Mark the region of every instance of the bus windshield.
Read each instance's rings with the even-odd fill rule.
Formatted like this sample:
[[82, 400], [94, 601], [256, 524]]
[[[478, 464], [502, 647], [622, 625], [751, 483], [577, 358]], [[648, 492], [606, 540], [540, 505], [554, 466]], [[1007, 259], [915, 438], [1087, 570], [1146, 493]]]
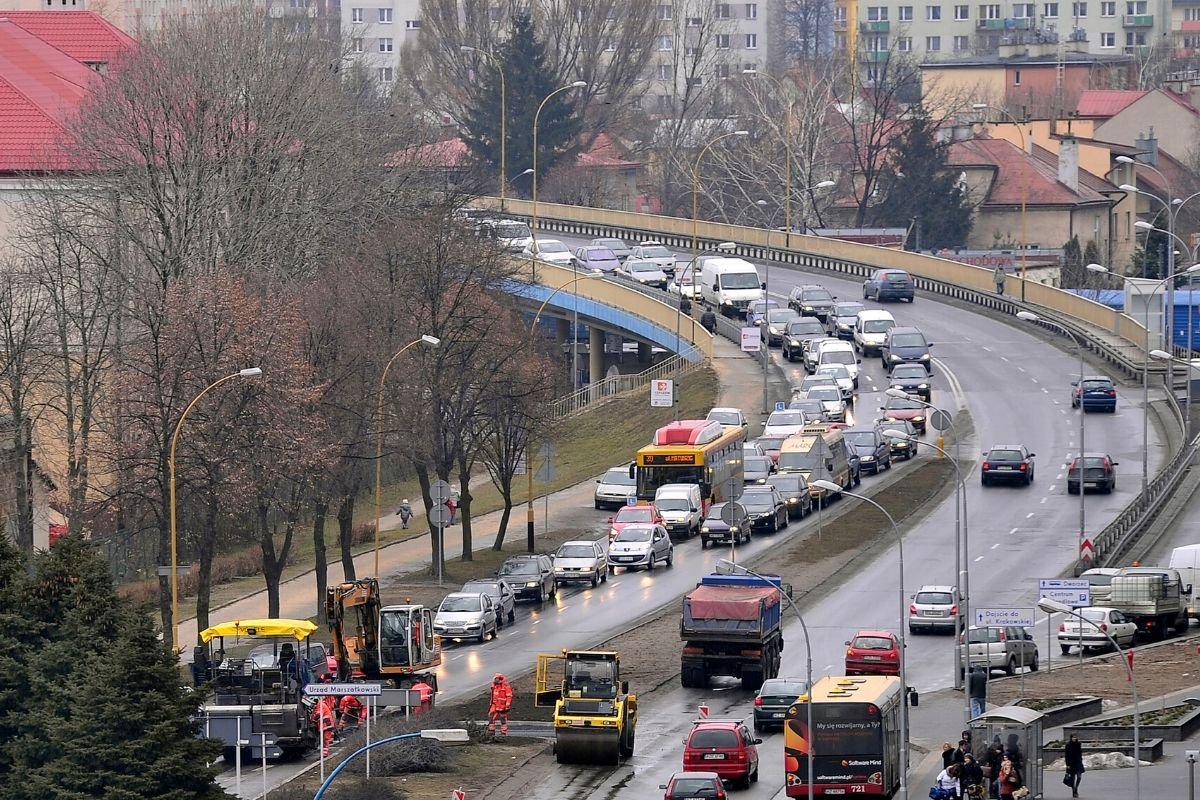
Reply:
[[704, 466], [639, 466], [637, 470], [637, 494], [639, 498], [653, 499], [659, 487], [669, 484], [698, 484], [702, 482], [704, 475]]

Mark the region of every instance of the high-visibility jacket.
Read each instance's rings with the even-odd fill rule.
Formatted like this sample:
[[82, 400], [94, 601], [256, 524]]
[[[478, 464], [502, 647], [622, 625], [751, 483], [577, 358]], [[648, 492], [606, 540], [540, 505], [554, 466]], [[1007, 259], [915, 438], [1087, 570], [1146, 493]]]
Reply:
[[363, 704], [353, 695], [344, 695], [339, 704], [339, 708], [341, 715], [341, 725], [362, 723], [366, 716], [366, 710]]
[[505, 712], [511, 709], [513, 698], [513, 694], [511, 686], [506, 680], [502, 680], [498, 683], [492, 683], [489, 712]]

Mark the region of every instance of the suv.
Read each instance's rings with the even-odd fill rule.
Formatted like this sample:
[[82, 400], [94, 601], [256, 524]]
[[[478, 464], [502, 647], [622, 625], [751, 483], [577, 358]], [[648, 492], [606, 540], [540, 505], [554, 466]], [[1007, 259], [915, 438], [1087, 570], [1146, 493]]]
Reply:
[[[1113, 461], [1109, 455], [1102, 453], [1085, 453], [1083, 457], [1083, 479], [1082, 488], [1085, 493], [1090, 488], [1110, 495], [1116, 487], [1115, 467], [1120, 463]], [[1073, 457], [1070, 463], [1067, 474], [1067, 489], [1069, 494], [1077, 494], [1081, 491], [1080, 482], [1080, 457]]]
[[825, 288], [819, 285], [811, 284], [803, 284], [793, 288], [789, 294], [788, 305], [803, 316], [814, 316], [823, 322], [825, 322], [833, 308], [835, 297]]
[[739, 720], [719, 720], [707, 719], [695, 721], [685, 741], [683, 757], [683, 768], [688, 771], [703, 770], [715, 772], [724, 780], [731, 781], [745, 788], [758, 780], [759, 768], [759, 758], [757, 747], [763, 741], [752, 736], [745, 724]]
[[554, 563], [551, 556], [542, 554], [533, 555], [514, 555], [505, 560], [498, 573], [498, 577], [504, 578], [512, 588], [517, 599], [531, 599], [540, 603], [556, 596], [556, 585], [554, 577]]
[[861, 470], [874, 474], [891, 467], [891, 449], [890, 442], [882, 434], [882, 429], [878, 428], [843, 431], [843, 435], [848, 445], [859, 457]]
[[983, 453], [984, 459], [981, 465], [981, 485], [986, 486], [997, 481], [1012, 481], [1022, 483], [1027, 486], [1033, 482], [1035, 467], [1034, 460], [1035, 454], [1029, 451], [1025, 446], [1017, 444], [1003, 445], [994, 445], [990, 450]]
[[902, 270], [894, 269], [880, 269], [873, 272], [871, 276], [863, 282], [863, 298], [868, 299], [872, 298], [881, 301], [886, 299], [905, 300], [913, 303], [915, 292], [915, 284], [910, 274]]
[[920, 363], [931, 373], [931, 360], [930, 349], [933, 345], [927, 341], [923, 333], [918, 328], [897, 326], [889, 329], [880, 350], [880, 357], [885, 370], [890, 370], [899, 363]]
[[965, 616], [961, 608], [956, 587], [945, 585], [924, 585], [913, 596], [909, 607], [908, 628], [911, 633], [915, 634], [923, 630], [933, 631], [944, 630], [953, 633], [957, 626], [961, 629], [965, 629]]
[[782, 339], [783, 357], [790, 362], [800, 359], [811, 341], [828, 337], [826, 331], [819, 321], [813, 318], [802, 318], [790, 320], [787, 324]]
[[605, 549], [596, 541], [579, 540], [564, 542], [557, 551], [554, 560], [554, 578], [557, 584], [580, 581], [589, 582], [593, 588], [608, 579], [609, 567]]
[[[1028, 666], [1031, 672], [1036, 672], [1039, 667], [1038, 648], [1032, 636], [1025, 628], [1014, 626], [985, 628], [972, 626], [965, 634], [969, 642], [967, 656], [970, 666], [985, 666], [989, 672], [999, 669], [1004, 670], [1009, 676], [1014, 675], [1017, 669]], [[960, 663], [960, 672], [965, 672], [965, 666]]]

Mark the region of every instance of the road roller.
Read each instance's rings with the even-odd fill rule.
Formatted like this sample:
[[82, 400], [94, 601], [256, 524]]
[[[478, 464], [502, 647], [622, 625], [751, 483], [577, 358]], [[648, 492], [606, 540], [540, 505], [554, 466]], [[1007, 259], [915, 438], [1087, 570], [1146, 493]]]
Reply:
[[637, 697], [629, 693], [628, 682], [620, 680], [620, 661], [617, 653], [609, 651], [573, 651], [564, 649], [559, 653], [544, 653], [537, 656], [536, 685], [536, 705], [554, 707], [555, 755], [558, 763], [617, 765], [620, 759], [633, 756], [637, 715]]

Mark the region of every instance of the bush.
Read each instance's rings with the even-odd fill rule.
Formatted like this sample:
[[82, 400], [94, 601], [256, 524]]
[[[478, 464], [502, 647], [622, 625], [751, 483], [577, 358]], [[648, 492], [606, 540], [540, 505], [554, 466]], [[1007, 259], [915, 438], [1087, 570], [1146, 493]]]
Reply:
[[[408, 793], [403, 789], [388, 782], [375, 780], [369, 781], [364, 777], [345, 775], [340, 775], [332, 784], [324, 796], [329, 800], [406, 800]], [[294, 784], [286, 784], [271, 791], [270, 796], [278, 800], [311, 800], [313, 790]]]

